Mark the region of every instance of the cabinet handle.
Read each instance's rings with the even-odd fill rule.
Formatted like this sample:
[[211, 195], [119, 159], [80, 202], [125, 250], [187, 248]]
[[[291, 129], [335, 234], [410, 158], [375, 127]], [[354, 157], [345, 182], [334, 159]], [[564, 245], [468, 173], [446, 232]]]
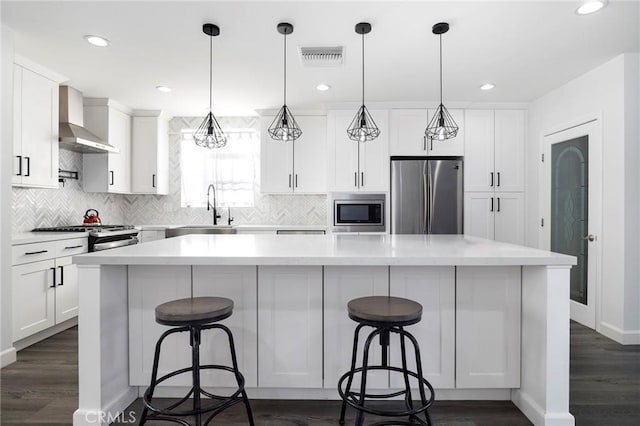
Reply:
[[17, 157], [19, 161], [18, 164], [18, 171], [16, 175], [18, 176], [22, 176], [22, 156], [20, 155], [15, 156]]
[[424, 135], [423, 138], [423, 151], [426, 151], [427, 147], [426, 149], [426, 135]]
[[27, 170], [26, 174], [23, 175], [26, 176], [30, 176], [30, 157], [24, 157], [26, 161], [27, 165]]
[[59, 266], [58, 268], [60, 269], [60, 281], [58, 285], [59, 286], [63, 286], [64, 284], [64, 271], [63, 266]]
[[152, 187], [155, 188], [156, 186], [156, 176], [154, 173], [152, 176]]
[[77, 245], [73, 246], [70, 246], [64, 247], [65, 250], [70, 249], [80, 248], [84, 246], [82, 245]]
[[497, 212], [500, 212], [500, 197], [497, 197]]
[[364, 187], [364, 172], [361, 172], [361, 186]]
[[494, 172], [490, 172], [490, 187], [493, 187], [494, 185]]
[[357, 172], [354, 172], [354, 186], [357, 187], [358, 185], [357, 176]]
[[497, 185], [495, 186], [500, 187], [500, 172], [497, 172]]
[[495, 198], [491, 197], [491, 207], [490, 212], [493, 212], [494, 210], [494, 199]]
[[49, 285], [49, 288], [55, 288], [56, 286], [56, 269], [57, 268], [53, 267], [49, 269], [51, 270], [53, 274], [53, 278], [52, 283], [53, 284]]
[[292, 186], [292, 176], [290, 173], [288, 176], [288, 187], [291, 188]]
[[28, 255], [34, 255], [39, 254], [46, 253], [49, 251], [47, 250], [39, 250], [41, 251], [30, 252], [26, 252], [23, 254]]
[[433, 151], [433, 138], [430, 138], [430, 151]]
[[109, 185], [114, 185], [114, 171], [110, 170], [112, 171], [109, 171], [110, 175], [110, 181]]
[[297, 189], [298, 185], [298, 174], [295, 174], [295, 186]]

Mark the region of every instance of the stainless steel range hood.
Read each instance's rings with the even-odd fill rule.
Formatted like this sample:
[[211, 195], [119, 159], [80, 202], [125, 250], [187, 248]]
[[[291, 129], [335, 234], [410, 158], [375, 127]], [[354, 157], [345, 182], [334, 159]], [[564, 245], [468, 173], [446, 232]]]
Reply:
[[109, 152], [116, 153], [120, 152], [117, 148], [105, 142], [95, 135], [83, 127], [83, 97], [81, 92], [68, 86], [60, 86], [59, 91], [59, 140], [61, 147], [78, 152], [87, 153], [104, 153]]

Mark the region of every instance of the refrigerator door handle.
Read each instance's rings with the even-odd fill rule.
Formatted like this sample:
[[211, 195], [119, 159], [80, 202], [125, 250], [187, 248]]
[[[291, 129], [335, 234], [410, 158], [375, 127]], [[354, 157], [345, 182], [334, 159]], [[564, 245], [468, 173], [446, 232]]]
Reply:
[[430, 234], [432, 233], [432, 221], [433, 197], [433, 181], [435, 177], [432, 171], [432, 166], [431, 162], [427, 162], [428, 178], [428, 222], [427, 233]]
[[429, 216], [429, 212], [428, 208], [429, 206], [428, 195], [429, 197], [428, 191], [427, 174], [423, 172], [422, 178], [423, 176], [423, 188], [424, 206], [423, 204], [424, 215], [423, 220], [425, 233], [428, 233]]

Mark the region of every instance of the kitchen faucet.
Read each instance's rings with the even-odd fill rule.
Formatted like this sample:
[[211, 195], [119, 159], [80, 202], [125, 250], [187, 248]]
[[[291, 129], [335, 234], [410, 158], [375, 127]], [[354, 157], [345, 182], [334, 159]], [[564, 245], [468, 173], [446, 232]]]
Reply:
[[[213, 225], [217, 225], [217, 219], [221, 218], [221, 215], [218, 214], [217, 211], [216, 192], [215, 187], [212, 183], [208, 186], [207, 193], [207, 210], [213, 210], [212, 215], [213, 213]], [[213, 189], [213, 206], [210, 202], [210, 194]]]

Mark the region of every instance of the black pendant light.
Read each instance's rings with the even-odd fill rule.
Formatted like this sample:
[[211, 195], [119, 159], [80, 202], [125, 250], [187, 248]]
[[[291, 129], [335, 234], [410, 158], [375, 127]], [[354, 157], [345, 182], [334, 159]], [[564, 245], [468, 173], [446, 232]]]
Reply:
[[349, 126], [347, 130], [348, 135], [351, 140], [363, 142], [372, 140], [378, 137], [380, 132], [364, 103], [364, 35], [371, 31], [371, 23], [362, 22], [355, 25], [355, 29], [356, 33], [362, 35], [362, 104]]
[[208, 23], [203, 25], [203, 32], [210, 37], [210, 87], [209, 108], [209, 112], [202, 123], [193, 135], [196, 145], [212, 149], [213, 148], [219, 148], [225, 146], [227, 142], [227, 138], [212, 112], [212, 40], [214, 36], [217, 36], [221, 33], [219, 27], [213, 24]]
[[442, 34], [446, 33], [449, 29], [449, 24], [444, 22], [433, 25], [432, 30], [433, 34], [439, 35], [440, 39], [440, 103], [434, 115], [430, 121], [425, 131], [426, 137], [437, 140], [444, 140], [456, 137], [459, 128], [448, 111], [444, 106], [442, 100]]
[[283, 105], [268, 129], [269, 134], [272, 139], [284, 142], [297, 140], [301, 136], [302, 132], [286, 104], [286, 37], [293, 32], [293, 26], [289, 23], [278, 23], [277, 28], [278, 32], [284, 35], [284, 90]]

